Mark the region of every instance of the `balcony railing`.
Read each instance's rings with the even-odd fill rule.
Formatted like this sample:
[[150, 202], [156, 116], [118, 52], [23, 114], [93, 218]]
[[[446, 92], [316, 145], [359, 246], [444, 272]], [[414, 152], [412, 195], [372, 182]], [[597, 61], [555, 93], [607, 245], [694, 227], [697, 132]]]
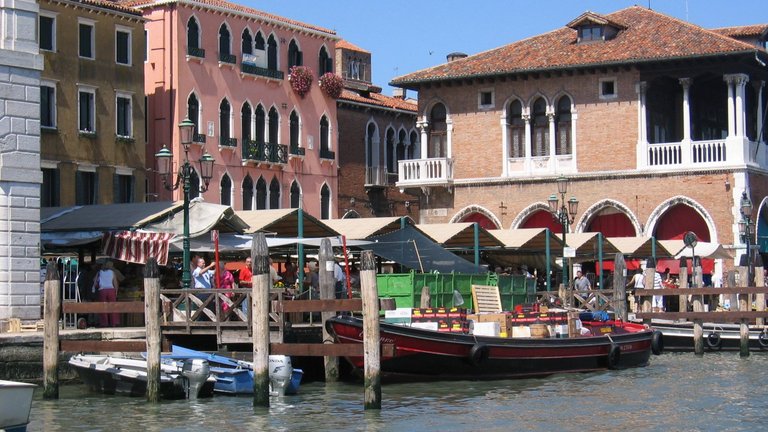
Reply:
[[365, 180], [365, 186], [371, 187], [372, 186], [388, 186], [388, 175], [386, 167], [382, 166], [372, 166], [370, 167], [366, 167]]
[[236, 138], [226, 137], [220, 137], [220, 141], [219, 145], [222, 147], [236, 147], [237, 145], [237, 140]]
[[234, 64], [236, 64], [236, 56], [231, 54], [223, 53], [219, 53], [219, 61], [223, 63]]
[[305, 156], [305, 148], [300, 147], [297, 145], [290, 145], [289, 151], [289, 155], [294, 156]]
[[277, 70], [273, 70], [256, 66], [252, 64], [245, 63], [241, 63], [241, 72], [245, 74], [255, 75], [262, 76], [269, 78], [282, 80], [284, 77], [284, 72]]
[[321, 148], [319, 152], [319, 156], [321, 159], [334, 160], [335, 160], [335, 152], [328, 149], [325, 149]]
[[398, 179], [397, 186], [402, 187], [412, 186], [449, 185], [453, 183], [453, 159], [447, 158], [431, 158], [425, 159], [402, 160], [398, 162]]
[[193, 142], [195, 143], [199, 143], [204, 144], [206, 141], [206, 135], [202, 134], [196, 133], [193, 136]]
[[[646, 163], [648, 167], [688, 167], [719, 164], [727, 162], [739, 162], [735, 159], [744, 150], [738, 148], [738, 140], [734, 141], [732, 145], [726, 145], [726, 139], [715, 140], [686, 142], [656, 143], [647, 145], [646, 154]], [[752, 158], [748, 155], [742, 155], [744, 161], [748, 161]]]
[[189, 46], [187, 51], [187, 55], [193, 57], [204, 58], [205, 56], [205, 50], [201, 48], [197, 47], [193, 47]]
[[287, 164], [287, 145], [262, 142], [248, 141], [246, 145], [243, 145], [243, 159], [249, 161], [264, 162], [280, 164]]

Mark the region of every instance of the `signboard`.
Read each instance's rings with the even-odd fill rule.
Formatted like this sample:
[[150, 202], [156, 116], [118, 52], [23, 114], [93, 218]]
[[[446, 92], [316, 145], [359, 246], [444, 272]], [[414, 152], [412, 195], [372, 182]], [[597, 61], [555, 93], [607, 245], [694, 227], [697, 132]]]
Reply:
[[253, 54], [243, 54], [242, 63], [246, 64], [250, 64], [259, 67], [263, 68], [267, 68], [267, 59], [266, 50], [253, 49]]
[[568, 258], [574, 258], [576, 255], [576, 249], [572, 247], [564, 247], [563, 250], [563, 257]]

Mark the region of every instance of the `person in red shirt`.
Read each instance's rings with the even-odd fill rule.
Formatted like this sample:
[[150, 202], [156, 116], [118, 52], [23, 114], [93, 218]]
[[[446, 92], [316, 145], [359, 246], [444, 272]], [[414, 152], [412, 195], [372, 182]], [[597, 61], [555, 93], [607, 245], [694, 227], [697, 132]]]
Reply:
[[245, 267], [240, 270], [239, 275], [239, 288], [252, 288], [252, 276], [253, 278], [252, 270], [252, 260], [250, 256], [245, 259]]

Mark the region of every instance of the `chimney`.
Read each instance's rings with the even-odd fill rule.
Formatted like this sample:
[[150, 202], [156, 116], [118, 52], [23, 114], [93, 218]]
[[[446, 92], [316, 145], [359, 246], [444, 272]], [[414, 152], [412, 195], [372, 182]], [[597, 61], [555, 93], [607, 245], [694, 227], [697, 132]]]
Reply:
[[468, 55], [464, 53], [458, 52], [454, 52], [447, 55], [447, 62], [452, 62], [459, 59], [466, 58]]
[[406, 89], [402, 88], [394, 88], [393, 91], [393, 97], [395, 98], [404, 100], [406, 96]]

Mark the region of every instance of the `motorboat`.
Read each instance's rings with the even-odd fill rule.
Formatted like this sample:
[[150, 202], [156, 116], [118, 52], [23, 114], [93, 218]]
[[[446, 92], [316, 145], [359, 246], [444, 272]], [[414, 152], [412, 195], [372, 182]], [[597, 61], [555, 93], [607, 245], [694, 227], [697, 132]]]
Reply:
[[0, 380], [0, 429], [9, 432], [22, 432], [26, 431], [31, 409], [31, 405], [35, 386], [34, 384], [12, 381]]
[[[709, 351], [736, 351], [740, 350], [741, 333], [740, 324], [730, 323], [702, 323], [704, 348]], [[693, 322], [653, 319], [650, 326], [662, 333], [664, 338], [665, 349], [672, 351], [694, 351]], [[749, 325], [749, 351], [768, 351], [768, 328], [761, 326]]]

